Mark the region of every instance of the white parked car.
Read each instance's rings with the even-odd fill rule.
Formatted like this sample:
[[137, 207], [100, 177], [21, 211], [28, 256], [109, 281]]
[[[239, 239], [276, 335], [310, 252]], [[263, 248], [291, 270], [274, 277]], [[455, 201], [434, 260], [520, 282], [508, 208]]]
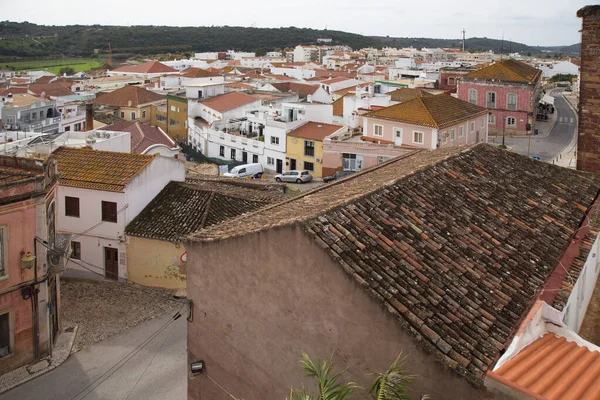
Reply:
[[275, 176], [275, 180], [278, 182], [288, 182], [303, 183], [312, 181], [312, 177], [308, 171], [304, 170], [292, 170]]
[[258, 163], [251, 164], [247, 164], [241, 165], [235, 167], [229, 172], [223, 174], [223, 176], [230, 177], [244, 178], [247, 177], [257, 178], [261, 178], [263, 174], [263, 169], [262, 164]]

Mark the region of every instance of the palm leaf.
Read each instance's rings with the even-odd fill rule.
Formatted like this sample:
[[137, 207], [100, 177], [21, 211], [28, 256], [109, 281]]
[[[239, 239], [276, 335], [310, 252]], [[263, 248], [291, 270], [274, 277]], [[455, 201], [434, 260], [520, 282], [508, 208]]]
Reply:
[[369, 391], [369, 392], [373, 394], [377, 400], [412, 400], [412, 397], [409, 393], [409, 388], [415, 376], [407, 374], [403, 367], [407, 357], [402, 357], [402, 353], [400, 353], [394, 362], [385, 373], [377, 375]]
[[342, 382], [342, 378], [347, 369], [345, 369], [333, 375], [332, 376], [333, 363], [332, 359], [325, 359], [317, 358], [316, 363], [303, 351], [300, 366], [305, 370], [307, 378], [308, 377], [317, 379], [318, 389], [318, 400], [344, 400], [348, 399], [350, 395], [358, 386], [354, 383], [350, 382], [346, 383]]

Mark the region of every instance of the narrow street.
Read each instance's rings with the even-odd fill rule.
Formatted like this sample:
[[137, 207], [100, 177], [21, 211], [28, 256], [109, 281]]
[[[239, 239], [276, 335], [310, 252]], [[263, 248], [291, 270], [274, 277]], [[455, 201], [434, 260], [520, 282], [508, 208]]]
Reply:
[[[563, 97], [561, 91], [557, 90], [549, 92], [555, 98], [555, 104], [556, 121], [548, 136], [544, 137], [544, 132], [540, 132], [539, 136], [523, 137], [506, 137], [506, 145], [512, 150], [520, 154], [538, 157], [543, 161], [550, 162], [558, 156], [570, 144], [577, 127], [577, 119], [575, 114], [567, 102]], [[498, 144], [502, 142], [502, 137], [491, 138], [490, 142]]]

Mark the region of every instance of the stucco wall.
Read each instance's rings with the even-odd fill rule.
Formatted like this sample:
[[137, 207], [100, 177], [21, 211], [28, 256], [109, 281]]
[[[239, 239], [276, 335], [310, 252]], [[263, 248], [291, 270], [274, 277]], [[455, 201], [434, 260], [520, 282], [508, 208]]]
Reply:
[[[304, 161], [313, 163], [314, 167], [313, 171], [309, 171], [313, 177], [319, 178], [322, 177], [322, 162], [317, 162], [316, 158], [322, 159], [323, 155], [323, 141], [312, 140], [314, 143], [314, 156], [312, 157], [304, 155], [304, 150], [305, 140], [310, 140], [297, 137], [289, 137], [288, 135], [287, 140], [286, 163], [289, 163], [290, 159], [296, 159], [296, 169], [299, 170], [304, 169]], [[288, 171], [291, 170], [290, 165], [284, 165], [284, 171]]]
[[[338, 369], [348, 367], [347, 378], [367, 387], [374, 378], [369, 373], [385, 371], [401, 351], [408, 356], [407, 371], [419, 376], [412, 387], [416, 398], [427, 392], [435, 399], [484, 399], [486, 394], [474, 388], [452, 371], [444, 370], [436, 360], [420, 350], [415, 339], [351, 278], [298, 227], [284, 227], [239, 238], [208, 243], [185, 243], [188, 250], [188, 295], [195, 303], [194, 321], [188, 325], [188, 362], [205, 359], [207, 373], [234, 395], [249, 400], [280, 400], [289, 395], [290, 388], [309, 384], [298, 364], [302, 350], [313, 356], [329, 357], [334, 349], [333, 359]], [[188, 399], [193, 400], [206, 399], [217, 400], [231, 399], [203, 374], [188, 380]]]
[[186, 263], [181, 261], [181, 257], [186, 251], [184, 246], [165, 241], [148, 239], [132, 236], [128, 237], [127, 250], [127, 263], [128, 279], [144, 285], [159, 287], [170, 289], [178, 289], [186, 287]]

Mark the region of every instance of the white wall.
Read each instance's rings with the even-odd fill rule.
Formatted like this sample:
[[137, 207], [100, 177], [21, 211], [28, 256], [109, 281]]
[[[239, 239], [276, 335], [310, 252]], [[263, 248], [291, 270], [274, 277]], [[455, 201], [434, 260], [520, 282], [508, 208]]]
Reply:
[[178, 155], [179, 155], [179, 149], [174, 150], [170, 148], [167, 146], [161, 144], [157, 144], [151, 146], [145, 150], [142, 154], [155, 155], [157, 155], [165, 157], [174, 158]]
[[216, 83], [200, 84], [184, 84], [186, 92], [186, 97], [189, 99], [198, 99], [199, 91], [201, 90], [204, 99], [217, 96], [225, 93], [224, 84], [217, 82]]
[[287, 76], [299, 80], [312, 78], [316, 76], [315, 70], [311, 69], [302, 69], [290, 68], [274, 67], [270, 69], [272, 74], [281, 75]]
[[131, 153], [131, 134], [128, 132], [124, 132], [119, 135], [113, 136], [109, 139], [105, 139], [97, 142], [91, 145], [94, 150], [101, 150], [117, 152], [122, 152]]
[[317, 104], [307, 103], [303, 105], [305, 111], [304, 115], [304, 119], [307, 120], [317, 122], [327, 123], [331, 124], [333, 115], [333, 104]]

